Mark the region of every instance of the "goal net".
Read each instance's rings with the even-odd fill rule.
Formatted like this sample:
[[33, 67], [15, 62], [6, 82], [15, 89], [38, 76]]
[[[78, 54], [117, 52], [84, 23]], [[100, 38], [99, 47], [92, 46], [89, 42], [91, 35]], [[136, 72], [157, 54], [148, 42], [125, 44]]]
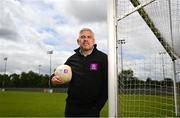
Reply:
[[114, 0], [115, 14], [115, 27], [115, 36], [117, 48], [116, 51], [117, 61], [116, 59], [117, 67], [117, 97], [117, 106], [115, 106], [117, 111], [116, 115], [122, 117], [167, 117], [178, 116], [179, 112], [180, 77], [180, 62], [179, 60], [180, 54], [180, 0]]

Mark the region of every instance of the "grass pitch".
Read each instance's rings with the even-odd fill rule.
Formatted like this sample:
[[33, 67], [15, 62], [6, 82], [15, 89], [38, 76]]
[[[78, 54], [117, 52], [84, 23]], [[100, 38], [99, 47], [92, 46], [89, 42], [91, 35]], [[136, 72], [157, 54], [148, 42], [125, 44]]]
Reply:
[[[0, 117], [62, 117], [64, 116], [65, 102], [67, 95], [66, 93], [51, 93], [33, 92], [12, 92], [6, 91], [4, 92], [0, 92]], [[101, 116], [105, 117], [109, 115], [108, 114], [107, 106], [106, 104], [101, 113]]]
[[173, 96], [149, 95], [123, 95], [119, 96], [119, 104], [120, 108], [119, 116], [126, 117], [171, 117], [175, 116], [175, 109], [174, 100]]
[[[67, 94], [65, 93], [53, 93], [31, 92], [12, 92], [6, 91], [4, 92], [0, 92], [0, 117], [64, 117], [65, 101]], [[170, 117], [175, 116], [174, 105], [174, 101], [173, 96], [167, 96], [139, 95], [123, 95], [119, 96], [120, 101], [119, 102], [119, 115], [117, 116], [128, 117]], [[108, 105], [106, 104], [102, 110], [101, 113], [101, 117], [107, 117], [108, 115]]]

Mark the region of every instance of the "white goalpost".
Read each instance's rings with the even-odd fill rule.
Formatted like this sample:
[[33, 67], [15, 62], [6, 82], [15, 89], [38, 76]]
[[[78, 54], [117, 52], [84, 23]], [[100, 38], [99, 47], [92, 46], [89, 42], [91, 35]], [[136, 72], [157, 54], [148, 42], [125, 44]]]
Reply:
[[116, 30], [115, 25], [116, 27], [116, 20], [115, 5], [115, 0], [108, 0], [107, 5], [108, 3], [108, 20], [109, 26], [108, 28], [109, 32], [108, 49], [108, 79], [108, 101], [109, 113], [108, 111], [109, 117], [116, 117], [117, 115], [117, 75], [116, 52]]
[[108, 43], [108, 89], [108, 93], [109, 117], [167, 117], [180, 116], [179, 112], [180, 86], [180, 78], [179, 74], [180, 70], [180, 41], [179, 37], [180, 25], [179, 18], [180, 20], [180, 1], [178, 0], [108, 0], [108, 28], [109, 32]]

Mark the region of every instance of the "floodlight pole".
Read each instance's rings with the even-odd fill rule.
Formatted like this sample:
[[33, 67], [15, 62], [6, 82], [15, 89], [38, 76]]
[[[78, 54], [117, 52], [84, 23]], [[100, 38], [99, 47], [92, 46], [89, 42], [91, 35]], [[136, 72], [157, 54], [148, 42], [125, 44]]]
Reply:
[[40, 76], [40, 71], [42, 66], [41, 64], [39, 65], [38, 66], [39, 74]]
[[164, 62], [164, 56], [162, 56], [166, 54], [166, 52], [159, 52], [160, 56], [161, 54], [162, 63], [163, 75], [163, 79], [165, 79], [165, 74], [164, 65], [165, 67]]
[[[7, 67], [7, 63], [8, 57], [5, 57], [4, 60], [4, 75], [5, 77]], [[4, 86], [4, 79], [2, 79], [2, 90], [0, 91], [5, 91]]]
[[8, 57], [5, 57], [4, 59], [5, 65], [4, 70], [4, 74], [6, 74], [7, 64]]
[[49, 73], [49, 79], [48, 84], [50, 90], [51, 87], [51, 77], [50, 79], [51, 75], [51, 55], [53, 54], [53, 50], [51, 50], [47, 51], [47, 54], [49, 54], [50, 58]]
[[123, 49], [122, 45], [125, 44], [125, 39], [120, 39], [122, 40], [118, 40], [118, 44], [120, 44], [121, 52], [121, 73], [123, 70]]

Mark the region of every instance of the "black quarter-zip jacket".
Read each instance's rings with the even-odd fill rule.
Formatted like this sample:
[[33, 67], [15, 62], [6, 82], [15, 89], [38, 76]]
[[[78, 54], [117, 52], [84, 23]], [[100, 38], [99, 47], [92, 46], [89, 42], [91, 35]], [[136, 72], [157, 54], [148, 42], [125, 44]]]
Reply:
[[107, 56], [106, 54], [98, 50], [97, 49], [95, 44], [94, 47], [94, 48], [91, 54], [87, 56], [86, 57], [80, 54], [80, 48], [79, 48], [75, 50], [75, 54], [68, 58], [68, 60], [64, 63], [72, 67], [72, 79], [70, 83], [69, 84], [68, 92], [68, 96], [66, 100], [67, 102], [67, 104], [71, 104], [80, 106], [85, 107], [91, 107], [95, 108], [99, 111], [101, 110], [105, 103], [107, 99], [108, 93], [107, 87], [108, 79], [107, 80], [108, 74], [107, 70], [108, 70], [107, 64], [108, 66]]

